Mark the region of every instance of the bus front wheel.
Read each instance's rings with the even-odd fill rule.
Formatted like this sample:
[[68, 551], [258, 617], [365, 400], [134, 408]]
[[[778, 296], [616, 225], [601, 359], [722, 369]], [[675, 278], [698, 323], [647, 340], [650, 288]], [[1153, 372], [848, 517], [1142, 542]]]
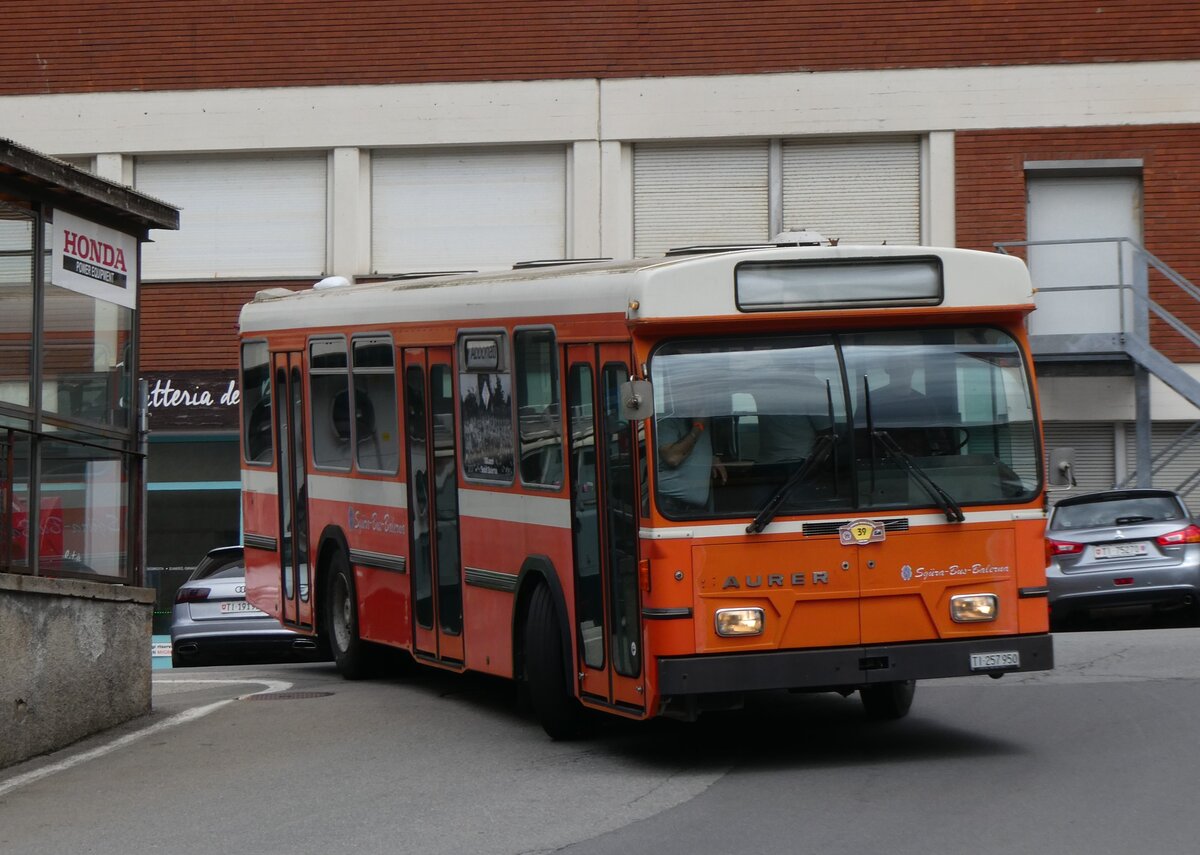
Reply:
[[547, 734], [556, 740], [572, 739], [583, 735], [585, 712], [577, 700], [573, 697], [564, 666], [565, 656], [560, 628], [549, 589], [542, 583], [532, 591], [524, 627], [524, 675], [533, 709]]
[[357, 680], [370, 675], [368, 644], [359, 637], [357, 606], [353, 576], [345, 555], [337, 550], [330, 558], [329, 573], [328, 622], [330, 647], [338, 670], [346, 679]]
[[904, 717], [909, 712], [915, 692], [916, 680], [882, 683], [859, 689], [861, 699], [867, 718], [874, 721], [896, 720]]

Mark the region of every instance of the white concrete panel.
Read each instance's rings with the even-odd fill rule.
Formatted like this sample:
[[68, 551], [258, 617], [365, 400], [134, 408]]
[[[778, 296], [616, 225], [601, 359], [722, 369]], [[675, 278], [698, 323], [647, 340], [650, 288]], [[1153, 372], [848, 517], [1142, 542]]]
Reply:
[[601, 171], [600, 144], [594, 140], [577, 141], [570, 150], [568, 176], [568, 233], [567, 256], [578, 258], [598, 257], [600, 253]]
[[954, 132], [931, 132], [926, 138], [922, 153], [922, 242], [935, 246], [956, 246], [955, 169]]
[[1118, 63], [667, 78], [361, 86], [40, 95], [0, 98], [0, 127], [29, 147], [59, 155], [91, 155], [97, 152], [152, 153], [276, 149], [604, 140], [647, 140], [913, 132], [1017, 127], [1200, 123], [1200, 99], [1195, 95], [1200, 61], [1151, 63]]
[[448, 144], [563, 141], [596, 138], [596, 84], [592, 80], [566, 81], [390, 86], [348, 86], [77, 94], [0, 98], [0, 126], [27, 147], [60, 154], [105, 152], [160, 153], [271, 149], [399, 146]]
[[601, 130], [605, 139], [648, 139], [914, 132], [1021, 127], [1200, 122], [1200, 103], [1194, 82], [1200, 78], [1200, 62], [1166, 62], [907, 70], [615, 80], [603, 82]]
[[[1043, 419], [1049, 421], [1098, 421], [1102, 422], [1131, 421], [1136, 420], [1133, 376], [1110, 376], [1092, 377], [1039, 377], [1038, 384]], [[1152, 376], [1150, 388], [1152, 419], [1156, 421], [1187, 421], [1200, 419], [1200, 411], [1157, 378]], [[1180, 364], [1182, 368], [1200, 381], [1200, 365]]]
[[333, 149], [330, 166], [329, 206], [330, 210], [328, 244], [330, 261], [326, 268], [331, 275], [339, 275], [351, 278], [367, 269], [369, 263], [370, 241], [370, 186], [368, 153], [356, 148], [345, 147]]

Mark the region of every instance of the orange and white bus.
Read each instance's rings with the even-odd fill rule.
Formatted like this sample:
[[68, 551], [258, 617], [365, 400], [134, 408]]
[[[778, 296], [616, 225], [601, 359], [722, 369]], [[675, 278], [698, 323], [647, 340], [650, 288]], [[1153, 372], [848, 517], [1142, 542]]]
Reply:
[[248, 599], [289, 627], [327, 641], [344, 676], [362, 677], [380, 646], [400, 648], [424, 664], [523, 680], [540, 721], [555, 738], [576, 733], [586, 708], [638, 719], [667, 715], [688, 718], [764, 689], [858, 692], [870, 717], [902, 717], [918, 680], [1052, 668], [1045, 576], [1045, 494], [1037, 401], [1024, 323], [1034, 304], [1028, 271], [1015, 257], [955, 249], [817, 244], [683, 250], [660, 258], [517, 265], [511, 270], [260, 293], [241, 311], [243, 490]]

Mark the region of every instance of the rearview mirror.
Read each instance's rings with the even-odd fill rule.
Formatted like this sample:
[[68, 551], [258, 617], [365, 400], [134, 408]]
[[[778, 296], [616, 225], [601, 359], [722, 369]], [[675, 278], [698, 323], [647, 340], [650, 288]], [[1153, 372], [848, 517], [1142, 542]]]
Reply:
[[647, 380], [631, 380], [620, 384], [618, 389], [620, 412], [621, 417], [628, 421], [636, 421], [648, 418], [653, 414], [653, 395], [651, 383]]

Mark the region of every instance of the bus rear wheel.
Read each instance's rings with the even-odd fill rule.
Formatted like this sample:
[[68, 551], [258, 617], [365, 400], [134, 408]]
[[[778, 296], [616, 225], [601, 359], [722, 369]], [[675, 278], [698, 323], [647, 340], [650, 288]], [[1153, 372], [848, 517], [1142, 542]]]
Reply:
[[859, 689], [861, 699], [867, 718], [874, 721], [896, 720], [904, 717], [909, 712], [915, 692], [916, 680], [882, 683]]
[[346, 556], [338, 550], [330, 557], [327, 620], [329, 644], [337, 667], [344, 678], [354, 680], [363, 679], [371, 674], [371, 651], [359, 635], [356, 597], [353, 577]]
[[524, 648], [524, 676], [531, 704], [546, 733], [555, 740], [568, 740], [583, 736], [585, 729], [585, 711], [571, 692], [565, 667], [565, 655], [560, 628], [549, 590], [544, 584], [539, 584], [532, 593], [526, 615], [523, 638]]

